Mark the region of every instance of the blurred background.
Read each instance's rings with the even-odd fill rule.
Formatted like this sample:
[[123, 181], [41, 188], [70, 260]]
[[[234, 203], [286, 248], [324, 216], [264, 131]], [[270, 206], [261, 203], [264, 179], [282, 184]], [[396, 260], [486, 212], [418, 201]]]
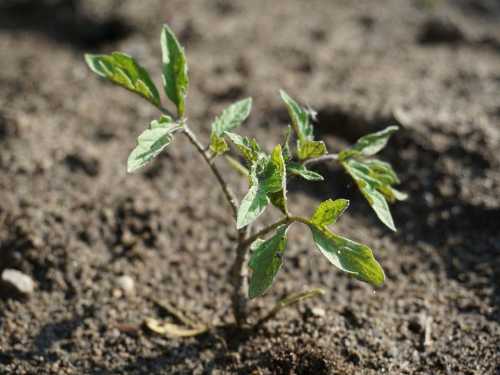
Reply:
[[[500, 370], [500, 232], [500, 2], [496, 0], [320, 0], [256, 1], [0, 0], [0, 274], [0, 372], [16, 374], [146, 373], [337, 374], [497, 374]], [[207, 143], [212, 119], [231, 102], [251, 95], [255, 107], [242, 132], [256, 137], [268, 150], [282, 139], [289, 119], [277, 92], [281, 88], [317, 111], [316, 135], [324, 138], [330, 151], [338, 152], [365, 134], [396, 123], [401, 128], [380, 156], [395, 167], [410, 200], [391, 206], [398, 232], [392, 233], [382, 226], [349, 178], [334, 164], [317, 167], [327, 178], [325, 183], [291, 185], [290, 198], [294, 213], [310, 213], [321, 199], [350, 198], [351, 206], [334, 230], [371, 246], [387, 274], [386, 284], [376, 291], [337, 271], [315, 250], [305, 228], [292, 228], [284, 267], [270, 293], [252, 304], [255, 314], [264, 312], [275, 299], [307, 287], [325, 287], [326, 296], [285, 312], [254, 335], [242, 336], [226, 331], [186, 340], [172, 340], [148, 334], [140, 325], [145, 317], [169, 318], [152, 300], [164, 299], [210, 323], [229, 321], [229, 291], [226, 276], [234, 254], [231, 241], [235, 239], [229, 209], [195, 151], [180, 137], [150, 166], [135, 175], [126, 175], [126, 159], [141, 131], [158, 115], [155, 108], [126, 91], [99, 80], [85, 65], [82, 53], [124, 51], [145, 65], [160, 88], [161, 57], [159, 38], [162, 23], [169, 23], [187, 50], [190, 78], [187, 111], [191, 126]], [[248, 186], [221, 161], [220, 165], [241, 198]], [[274, 219], [271, 212], [262, 219], [263, 224]]]

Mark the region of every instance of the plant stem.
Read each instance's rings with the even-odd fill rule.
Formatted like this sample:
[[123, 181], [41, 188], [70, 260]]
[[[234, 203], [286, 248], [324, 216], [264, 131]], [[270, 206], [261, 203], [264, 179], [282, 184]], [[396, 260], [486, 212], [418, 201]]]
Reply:
[[198, 140], [195, 134], [190, 129], [187, 124], [184, 124], [184, 129], [183, 134], [185, 134], [190, 141], [195, 147], [202, 156], [210, 168], [214, 175], [218, 181], [224, 194], [232, 209], [234, 218], [238, 217], [237, 216], [238, 206], [238, 201], [236, 197], [222, 176], [214, 161], [211, 156], [208, 152]]
[[242, 327], [247, 323], [248, 311], [248, 265], [249, 255], [248, 246], [246, 243], [250, 230], [250, 226], [238, 230], [238, 243], [236, 247], [236, 257], [231, 268], [230, 275], [230, 281], [233, 286], [233, 292], [231, 298], [233, 314], [238, 327]]
[[273, 318], [283, 309], [291, 305], [293, 305], [307, 299], [316, 297], [324, 294], [323, 290], [319, 288], [316, 288], [302, 292], [294, 293], [281, 300], [275, 305], [273, 309], [268, 312], [267, 314], [257, 321], [253, 327], [254, 329], [258, 329], [260, 327], [266, 322]]
[[334, 160], [338, 160], [338, 154], [327, 154], [322, 156], [310, 159], [307, 160], [303, 162], [303, 165], [306, 166], [313, 164], [321, 163], [322, 162]]
[[246, 240], [243, 244], [245, 247], [249, 247], [255, 240], [264, 236], [273, 230], [282, 225], [295, 221], [297, 221], [292, 219], [294, 218], [288, 217], [284, 217], [276, 222], [264, 228], [258, 232], [247, 239]]
[[[247, 301], [248, 303], [248, 268], [247, 264], [249, 255], [247, 241], [250, 229], [250, 225], [238, 231], [238, 243], [236, 249], [236, 257], [230, 271], [231, 284], [234, 286], [232, 297], [232, 306], [233, 312], [237, 325], [241, 327], [246, 323], [248, 314]], [[237, 218], [238, 206], [238, 202], [234, 194], [227, 184], [222, 175], [215, 164], [215, 160], [209, 152], [198, 140], [196, 136], [186, 124], [184, 124], [184, 133], [190, 141], [202, 156], [210, 168], [217, 179], [222, 190], [232, 209], [234, 218]]]

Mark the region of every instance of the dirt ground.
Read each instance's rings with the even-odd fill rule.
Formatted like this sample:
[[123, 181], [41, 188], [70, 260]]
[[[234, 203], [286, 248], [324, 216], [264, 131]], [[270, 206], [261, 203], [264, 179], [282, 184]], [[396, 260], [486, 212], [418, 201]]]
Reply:
[[[0, 2], [0, 270], [13, 267], [31, 276], [38, 286], [29, 300], [0, 297], [0, 374], [283, 374], [500, 374], [500, 2], [493, 0], [394, 0], [184, 1], [7, 1]], [[326, 139], [330, 151], [337, 151], [366, 133], [396, 123], [402, 127], [381, 155], [397, 169], [411, 199], [392, 208], [399, 232], [392, 233], [381, 225], [349, 179], [334, 164], [318, 167], [328, 178], [326, 182], [291, 186], [291, 207], [294, 212], [310, 213], [322, 198], [350, 198], [352, 206], [336, 226], [337, 232], [370, 245], [388, 275], [384, 286], [375, 290], [336, 270], [316, 251], [304, 227], [292, 229], [284, 267], [270, 293], [252, 303], [254, 317], [265, 311], [281, 296], [310, 287], [325, 287], [326, 295], [283, 312], [257, 332], [245, 336], [226, 329], [193, 339], [169, 339], [153, 335], [140, 328], [145, 317], [169, 318], [152, 300], [164, 299], [208, 322], [219, 323], [230, 321], [228, 271], [235, 254], [231, 245], [234, 235], [229, 210], [212, 177], [190, 145], [180, 137], [147, 170], [127, 176], [125, 162], [138, 134], [157, 116], [155, 109], [124, 91], [98, 80], [83, 63], [82, 52], [128, 51], [159, 77], [160, 59], [159, 32], [163, 22], [168, 22], [186, 46], [191, 79], [187, 117], [206, 142], [211, 119], [225, 106], [237, 99], [252, 95], [255, 108], [243, 132], [255, 135], [268, 149], [281, 140], [288, 118], [278, 95], [279, 87], [318, 110], [317, 132]], [[137, 290], [131, 295], [122, 295], [116, 287], [120, 275], [132, 276]], [[220, 162], [241, 197], [247, 184]], [[260, 225], [274, 219], [268, 212]]]

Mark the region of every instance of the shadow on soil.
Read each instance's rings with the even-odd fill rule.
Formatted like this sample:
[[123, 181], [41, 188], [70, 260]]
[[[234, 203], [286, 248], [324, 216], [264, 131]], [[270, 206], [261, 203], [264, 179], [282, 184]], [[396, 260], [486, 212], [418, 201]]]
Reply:
[[132, 27], [119, 18], [112, 17], [107, 19], [97, 20], [83, 11], [81, 6], [81, 2], [77, 0], [61, 0], [57, 1], [35, 0], [8, 0], [0, 5], [0, 30], [33, 31], [46, 35], [56, 41], [78, 48], [98, 48], [104, 45], [124, 38], [132, 32]]
[[[500, 322], [500, 274], [494, 271], [500, 269], [500, 233], [497, 226], [500, 221], [500, 206], [487, 206], [466, 201], [461, 195], [462, 184], [461, 174], [467, 174], [471, 180], [483, 176], [497, 164], [494, 157], [468, 148], [462, 144], [460, 139], [454, 139], [443, 153], [433, 149], [425, 137], [410, 129], [403, 129], [391, 139], [389, 147], [380, 154], [380, 158], [392, 164], [403, 182], [400, 188], [411, 196], [408, 201], [392, 205], [391, 209], [399, 231], [390, 238], [409, 247], [421, 241], [431, 246], [445, 267], [447, 276], [464, 284], [481, 298], [490, 299], [493, 310], [484, 314], [490, 319]], [[311, 183], [295, 180], [288, 190], [306, 193], [319, 201], [334, 197], [344, 197], [351, 201], [349, 213], [372, 227], [383, 228], [353, 182], [337, 164], [315, 166], [314, 169], [325, 177], [325, 181], [312, 187]], [[319, 111], [317, 128], [320, 136], [327, 139], [334, 135], [351, 144], [359, 137], [369, 132], [380, 130], [387, 124], [395, 124], [395, 119], [377, 118], [373, 121], [363, 121], [362, 117], [335, 110], [324, 111]], [[445, 170], [450, 163], [457, 167], [455, 171]]]

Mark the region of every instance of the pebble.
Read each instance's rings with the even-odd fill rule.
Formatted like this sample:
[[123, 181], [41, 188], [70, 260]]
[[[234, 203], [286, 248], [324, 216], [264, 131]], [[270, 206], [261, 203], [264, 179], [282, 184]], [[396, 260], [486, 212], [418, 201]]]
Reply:
[[13, 294], [24, 297], [28, 297], [33, 293], [35, 288], [35, 284], [31, 277], [17, 270], [13, 269], [5, 269], [2, 273], [0, 278], [2, 286], [2, 291], [6, 294]]
[[135, 290], [135, 283], [133, 278], [127, 275], [119, 276], [116, 280], [116, 285], [122, 290], [124, 294], [129, 295], [134, 294]]
[[312, 315], [318, 317], [324, 317], [326, 314], [325, 310], [323, 308], [319, 307], [313, 307], [311, 310]]

